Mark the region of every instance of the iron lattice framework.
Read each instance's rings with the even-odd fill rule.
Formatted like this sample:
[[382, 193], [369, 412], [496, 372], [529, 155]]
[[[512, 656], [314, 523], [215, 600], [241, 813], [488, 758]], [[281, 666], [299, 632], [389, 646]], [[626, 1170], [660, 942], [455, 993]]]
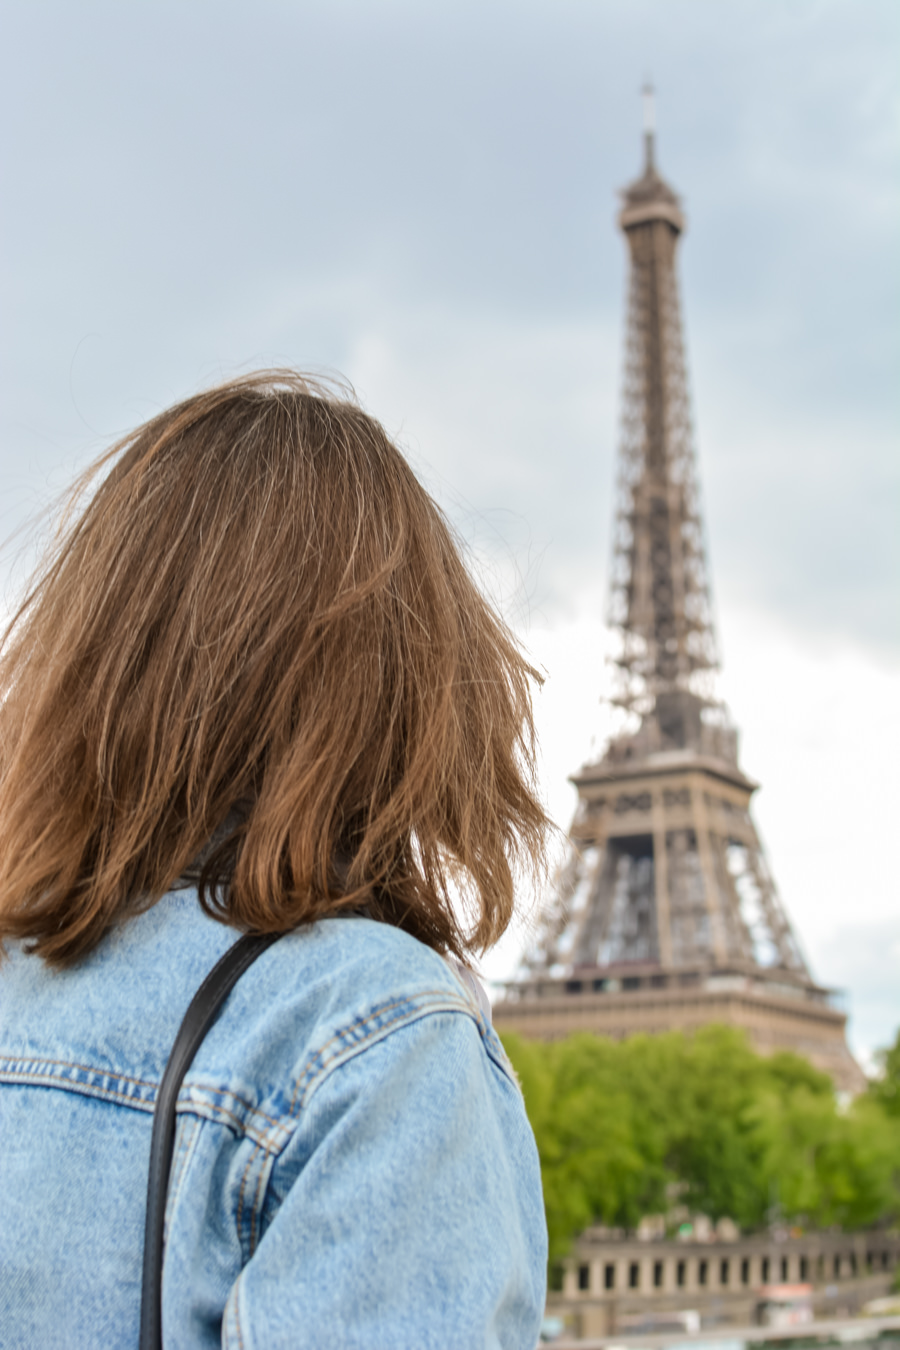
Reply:
[[690, 415], [676, 267], [677, 244], [686, 224], [679, 199], [656, 171], [651, 107], [643, 175], [624, 192], [619, 224], [628, 244], [630, 267], [622, 434], [609, 620], [618, 634], [615, 703], [625, 710], [629, 729], [612, 739], [603, 757], [572, 777], [579, 796], [566, 856], [530, 952], [494, 1014], [499, 1027], [551, 1038], [583, 1027], [616, 1036], [724, 1020], [743, 1026], [759, 1049], [795, 1048], [853, 1090], [864, 1081], [843, 1040], [845, 1016], [829, 1005], [829, 992], [813, 982], [778, 896], [749, 810], [755, 784], [739, 769], [736, 733], [713, 689], [717, 662]]
[[677, 198], [655, 172], [652, 136], [648, 133], [645, 175], [627, 191], [620, 220], [631, 252], [622, 433], [609, 621], [621, 635], [622, 704], [645, 712], [676, 691], [709, 694], [709, 681], [702, 678], [717, 665], [700, 515], [675, 260], [677, 240], [685, 224]]
[[667, 967], [772, 968], [809, 982], [809, 973], [782, 908], [748, 809], [753, 785], [737, 767], [737, 736], [712, 688], [717, 661], [696, 470], [676, 266], [677, 245], [685, 223], [679, 199], [656, 170], [652, 127], [647, 127], [643, 176], [624, 192], [619, 222], [628, 243], [630, 268], [623, 411], [609, 619], [619, 638], [616, 702], [632, 714], [637, 727], [612, 741], [603, 760], [575, 777], [581, 799], [571, 831], [572, 845], [528, 969], [607, 968], [635, 962]]

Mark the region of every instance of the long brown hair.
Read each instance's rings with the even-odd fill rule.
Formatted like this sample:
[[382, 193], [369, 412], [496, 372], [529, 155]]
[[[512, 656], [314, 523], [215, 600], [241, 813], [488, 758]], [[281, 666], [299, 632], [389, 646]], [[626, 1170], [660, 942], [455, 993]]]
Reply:
[[113, 465], [80, 512], [66, 524], [0, 646], [0, 939], [23, 938], [51, 964], [66, 965], [93, 948], [112, 925], [159, 899], [211, 839], [221, 839], [203, 865], [200, 903], [223, 922], [251, 932], [285, 931], [346, 907], [366, 906], [372, 916], [403, 927], [431, 946], [460, 955], [494, 943], [511, 919], [515, 863], [540, 864], [546, 818], [535, 792], [530, 683], [537, 675], [469, 576], [445, 519], [380, 425], [351, 400], [292, 372], [275, 371], [240, 378], [178, 404], [118, 443], [90, 471]]

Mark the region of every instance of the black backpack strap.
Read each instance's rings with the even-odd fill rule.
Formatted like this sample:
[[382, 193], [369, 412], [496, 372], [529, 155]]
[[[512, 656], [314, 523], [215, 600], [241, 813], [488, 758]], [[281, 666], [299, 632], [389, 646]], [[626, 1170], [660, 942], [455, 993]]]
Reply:
[[152, 1131], [145, 1228], [139, 1350], [162, 1350], [161, 1289], [162, 1281], [164, 1224], [168, 1183], [174, 1145], [176, 1121], [176, 1102], [183, 1079], [206, 1034], [216, 1019], [232, 987], [258, 956], [279, 938], [281, 934], [245, 935], [232, 945], [206, 977], [189, 1005], [175, 1039], [157, 1095]]

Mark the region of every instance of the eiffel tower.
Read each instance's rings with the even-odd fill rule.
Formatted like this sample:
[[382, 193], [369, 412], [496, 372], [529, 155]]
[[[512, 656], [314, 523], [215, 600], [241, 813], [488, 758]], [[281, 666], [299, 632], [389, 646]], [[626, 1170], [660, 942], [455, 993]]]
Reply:
[[756, 785], [739, 767], [736, 731], [713, 688], [717, 661], [693, 444], [675, 255], [686, 224], [679, 198], [656, 170], [652, 91], [645, 90], [645, 161], [642, 176], [624, 191], [618, 222], [629, 247], [630, 267], [623, 412], [609, 617], [618, 641], [614, 696], [627, 729], [613, 737], [600, 761], [587, 764], [571, 778], [579, 793], [566, 856], [533, 946], [494, 1012], [497, 1028], [550, 1039], [583, 1029], [618, 1038], [719, 1022], [741, 1027], [761, 1053], [792, 1049], [829, 1073], [839, 1090], [859, 1091], [866, 1081], [845, 1044], [845, 1015], [833, 1005], [833, 993], [814, 982], [777, 893], [749, 808]]

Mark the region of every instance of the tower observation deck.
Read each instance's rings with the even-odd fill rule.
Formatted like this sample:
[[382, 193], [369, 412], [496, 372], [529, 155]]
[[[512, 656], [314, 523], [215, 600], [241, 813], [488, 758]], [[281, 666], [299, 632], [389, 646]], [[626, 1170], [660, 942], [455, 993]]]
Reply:
[[645, 161], [642, 175], [623, 192], [618, 223], [626, 238], [630, 264], [623, 406], [609, 619], [618, 641], [611, 701], [624, 710], [627, 729], [612, 739], [602, 757], [572, 775], [579, 797], [565, 859], [543, 912], [535, 943], [493, 1014], [498, 1027], [545, 1039], [585, 1030], [618, 1037], [721, 1022], [741, 1027], [759, 1051], [794, 1050], [831, 1075], [838, 1089], [859, 1090], [865, 1081], [845, 1042], [845, 1015], [833, 1005], [833, 994], [814, 982], [775, 888], [749, 808], [756, 785], [739, 767], [736, 732], [714, 688], [718, 665], [696, 471], [676, 266], [677, 247], [686, 226], [680, 200], [656, 169], [652, 95], [645, 90]]

